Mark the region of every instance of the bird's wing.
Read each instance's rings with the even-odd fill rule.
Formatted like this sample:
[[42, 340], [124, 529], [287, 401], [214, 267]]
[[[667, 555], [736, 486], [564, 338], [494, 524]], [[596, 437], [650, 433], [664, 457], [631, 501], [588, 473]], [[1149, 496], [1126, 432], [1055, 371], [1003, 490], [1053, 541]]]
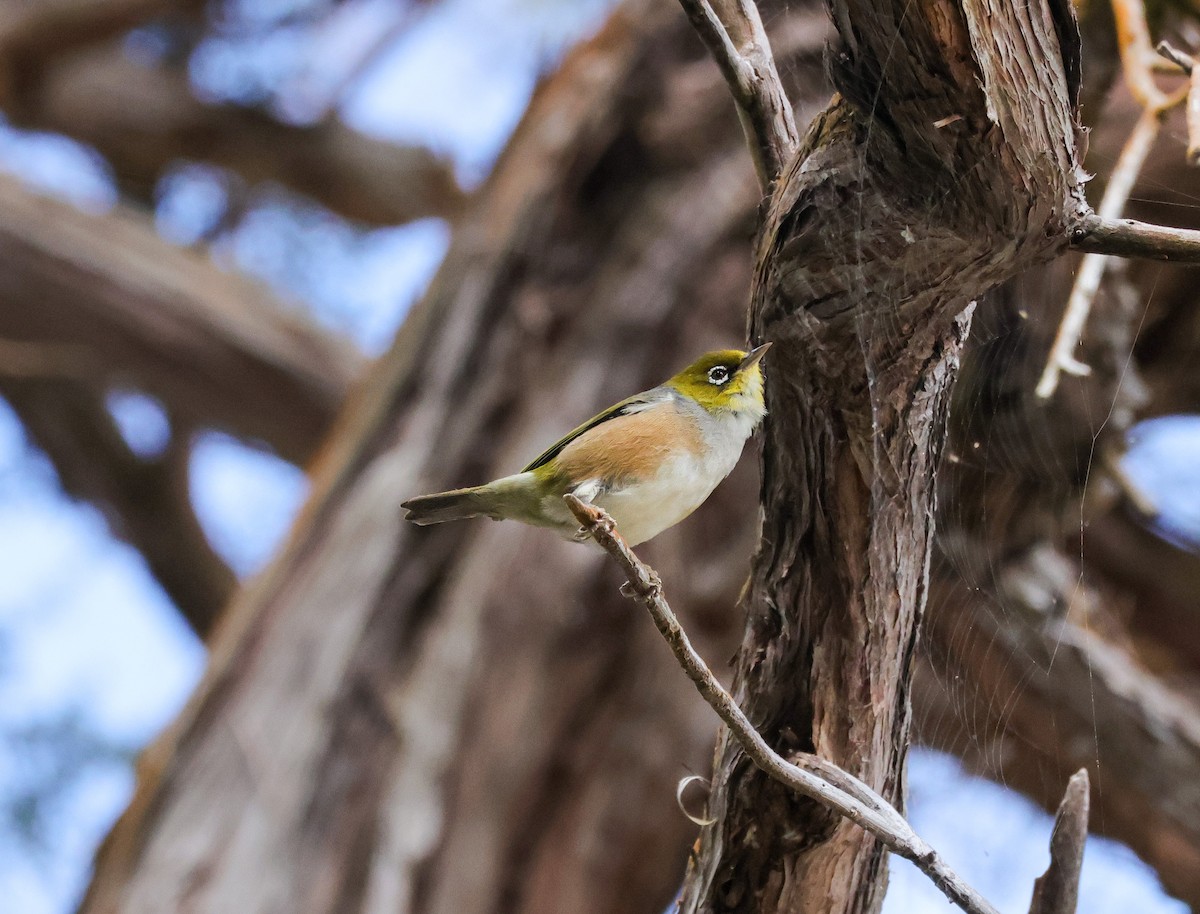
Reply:
[[551, 461], [572, 442], [588, 431], [608, 421], [643, 410], [671, 398], [671, 393], [668, 389], [659, 387], [634, 395], [618, 403], [588, 420], [562, 437], [523, 468], [521, 472], [527, 472], [538, 469]]

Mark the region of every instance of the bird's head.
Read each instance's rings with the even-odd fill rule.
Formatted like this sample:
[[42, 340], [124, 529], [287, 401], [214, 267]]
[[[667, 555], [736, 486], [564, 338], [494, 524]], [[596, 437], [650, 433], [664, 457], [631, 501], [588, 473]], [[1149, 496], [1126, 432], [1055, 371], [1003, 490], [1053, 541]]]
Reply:
[[762, 370], [759, 362], [772, 344], [768, 342], [748, 352], [737, 350], [722, 350], [709, 352], [667, 381], [667, 385], [682, 395], [694, 401], [711, 413], [729, 412], [750, 417], [756, 423], [765, 413]]

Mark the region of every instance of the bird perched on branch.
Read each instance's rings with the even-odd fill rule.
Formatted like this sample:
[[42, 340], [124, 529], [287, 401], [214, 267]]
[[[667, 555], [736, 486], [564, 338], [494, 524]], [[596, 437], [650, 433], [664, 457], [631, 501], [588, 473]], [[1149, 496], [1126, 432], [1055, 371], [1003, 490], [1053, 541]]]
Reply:
[[630, 546], [644, 542], [690, 515], [735, 467], [746, 441], [765, 415], [761, 362], [770, 342], [749, 351], [723, 350], [706, 354], [661, 385], [617, 403], [567, 434], [517, 473], [480, 486], [412, 498], [402, 504], [408, 520], [423, 526], [482, 515], [553, 528], [568, 536], [578, 537], [579, 525], [562, 499], [568, 492], [607, 511]]

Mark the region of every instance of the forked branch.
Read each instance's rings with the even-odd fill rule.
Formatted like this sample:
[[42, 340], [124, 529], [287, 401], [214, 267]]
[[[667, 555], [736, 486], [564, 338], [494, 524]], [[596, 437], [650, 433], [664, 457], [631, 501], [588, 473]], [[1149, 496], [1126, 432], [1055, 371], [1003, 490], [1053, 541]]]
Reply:
[[[951, 869], [932, 847], [918, 836], [901, 813], [865, 783], [834, 764], [810, 754], [799, 754], [792, 763], [779, 755], [767, 743], [695, 650], [666, 600], [657, 573], [640, 561], [621, 537], [610, 515], [568, 493], [563, 497], [584, 531], [612, 556], [628, 578], [622, 592], [646, 606], [656, 626], [701, 695], [716, 712], [754, 764], [772, 778], [858, 824], [893, 852], [915, 864], [952, 902], [971, 914], [998, 914], [995, 908]], [[1071, 800], [1079, 791], [1075, 776], [1062, 808], [1070, 801], [1072, 829], [1079, 830], [1078, 801]], [[1071, 914], [1072, 908], [1058, 907], [1035, 907], [1031, 914]], [[1061, 870], [1070, 879], [1070, 862], [1052, 863], [1044, 882]], [[1086, 801], [1084, 797], [1082, 824], [1086, 835]], [[1082, 839], [1076, 842], [1082, 855]], [[1040, 892], [1035, 886], [1035, 904]]]
[[755, 1], [750, 0], [679, 0], [688, 18], [716, 61], [734, 97], [751, 150], [762, 189], [766, 194], [798, 146], [799, 139], [792, 108], [784, 90]]

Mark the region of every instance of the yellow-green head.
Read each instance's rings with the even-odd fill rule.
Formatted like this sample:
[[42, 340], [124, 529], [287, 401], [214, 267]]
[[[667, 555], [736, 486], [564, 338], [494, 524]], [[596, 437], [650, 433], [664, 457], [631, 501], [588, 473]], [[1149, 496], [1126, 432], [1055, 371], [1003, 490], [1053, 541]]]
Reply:
[[737, 350], [718, 350], [706, 354], [667, 381], [665, 385], [693, 400], [711, 413], [727, 411], [753, 413], [761, 417], [764, 411], [763, 380], [760, 362], [771, 344], [768, 342], [748, 352]]

